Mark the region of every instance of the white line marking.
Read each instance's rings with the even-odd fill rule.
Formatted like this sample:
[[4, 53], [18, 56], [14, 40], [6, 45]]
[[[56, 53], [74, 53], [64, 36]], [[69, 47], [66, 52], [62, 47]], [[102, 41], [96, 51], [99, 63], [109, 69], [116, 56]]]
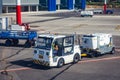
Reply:
[[120, 59], [120, 56], [116, 57], [105, 58], [99, 59], [87, 60], [80, 61], [79, 63], [91, 62], [95, 62], [108, 60], [119, 59]]

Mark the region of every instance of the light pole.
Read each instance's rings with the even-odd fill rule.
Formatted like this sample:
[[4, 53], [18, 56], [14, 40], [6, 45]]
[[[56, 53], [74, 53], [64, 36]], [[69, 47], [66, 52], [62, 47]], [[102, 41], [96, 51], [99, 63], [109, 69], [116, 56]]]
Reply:
[[16, 0], [16, 20], [17, 22], [16, 23], [20, 25], [22, 24], [21, 17], [21, 0]]

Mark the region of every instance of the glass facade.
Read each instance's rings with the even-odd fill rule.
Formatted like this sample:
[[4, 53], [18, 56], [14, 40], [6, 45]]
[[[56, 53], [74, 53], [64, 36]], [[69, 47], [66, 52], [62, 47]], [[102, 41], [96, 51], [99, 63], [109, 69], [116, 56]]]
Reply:
[[67, 0], [61, 0], [60, 9], [67, 9]]
[[[49, 7], [47, 6], [51, 5], [47, 3], [51, 0], [21, 0], [22, 9], [23, 13], [25, 11], [41, 11], [45, 10], [48, 11], [49, 9]], [[80, 8], [81, 8], [81, 0], [60, 0], [56, 0], [56, 6], [54, 6], [56, 10], [59, 9], [57, 10], [62, 9], [70, 9], [68, 10], [75, 8], [73, 7], [77, 8], [75, 7]], [[11, 12], [15, 12], [16, 0], [1, 0], [3, 1], [2, 5], [3, 3], [3, 8], [2, 8], [5, 13]], [[70, 2], [72, 1], [72, 3]]]
[[80, 9], [81, 7], [80, 3], [81, 5], [81, 0], [75, 0], [75, 8], [76, 8]]
[[39, 0], [39, 10], [47, 10], [48, 8], [48, 0]]

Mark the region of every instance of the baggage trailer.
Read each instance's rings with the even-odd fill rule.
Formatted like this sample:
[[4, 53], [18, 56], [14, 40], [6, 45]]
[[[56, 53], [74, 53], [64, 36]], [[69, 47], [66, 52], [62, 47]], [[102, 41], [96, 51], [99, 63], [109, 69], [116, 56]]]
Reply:
[[34, 44], [35, 40], [35, 39], [37, 36], [37, 32], [35, 31], [21, 31], [7, 30], [1, 30], [0, 33], [0, 39], [2, 39], [6, 40], [5, 43], [6, 46], [17, 45], [18, 45], [20, 39], [21, 40], [26, 40], [25, 45], [26, 47], [30, 47]]
[[83, 35], [81, 39], [81, 43], [80, 43], [82, 55], [84, 55], [92, 57], [96, 57], [103, 54], [110, 53], [112, 54], [115, 53], [115, 48], [113, 44], [113, 39], [111, 34], [101, 33], [97, 33], [93, 34]]
[[94, 14], [93, 11], [87, 10], [82, 11], [80, 13], [82, 18], [83, 17], [89, 17], [87, 16], [92, 17], [93, 17]]

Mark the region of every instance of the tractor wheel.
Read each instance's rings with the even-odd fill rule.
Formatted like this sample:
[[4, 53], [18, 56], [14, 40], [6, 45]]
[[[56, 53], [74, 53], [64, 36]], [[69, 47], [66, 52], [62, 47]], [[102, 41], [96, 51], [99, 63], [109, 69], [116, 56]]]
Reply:
[[57, 67], [59, 68], [63, 66], [64, 64], [64, 59], [62, 58], [60, 59], [59, 59]]
[[73, 59], [73, 63], [77, 63], [80, 59], [80, 58], [79, 54], [75, 54], [75, 55]]

